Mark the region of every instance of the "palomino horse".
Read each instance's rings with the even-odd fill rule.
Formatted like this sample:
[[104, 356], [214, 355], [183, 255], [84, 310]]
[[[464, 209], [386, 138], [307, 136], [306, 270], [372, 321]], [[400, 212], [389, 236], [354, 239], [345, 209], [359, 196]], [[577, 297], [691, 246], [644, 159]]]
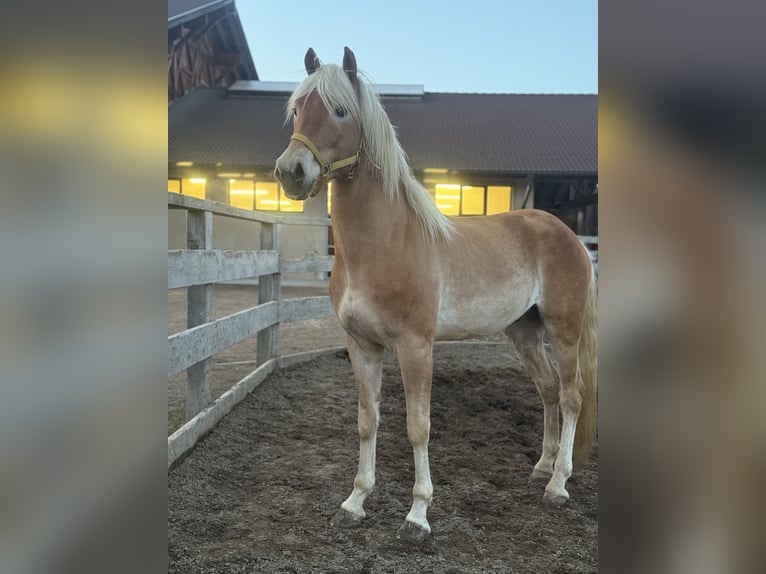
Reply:
[[[342, 67], [321, 64], [311, 48], [304, 57], [308, 76], [295, 90], [287, 104], [287, 120], [294, 120], [294, 132], [287, 148], [276, 162], [275, 174], [290, 199], [305, 201], [333, 179], [332, 214], [335, 243], [335, 261], [329, 289], [335, 311], [348, 336], [348, 349], [358, 389], [359, 465], [352, 492], [332, 521], [337, 527], [356, 527], [365, 516], [364, 501], [373, 490], [383, 351], [386, 347], [397, 353], [402, 373], [406, 403], [408, 437], [414, 452], [415, 476], [412, 507], [397, 535], [402, 540], [418, 542], [431, 532], [426, 513], [433, 494], [428, 455], [433, 341], [451, 340], [506, 331], [539, 390], [545, 408], [542, 454], [530, 478], [548, 480], [543, 500], [558, 506], [570, 498], [565, 485], [572, 472], [572, 459], [585, 459], [591, 448], [596, 422], [597, 325], [595, 282], [589, 255], [576, 236], [554, 216], [538, 210], [522, 210], [484, 217], [451, 219], [443, 215], [412, 173], [391, 124], [370, 84], [358, 75], [354, 54], [346, 47]], [[543, 341], [547, 333], [555, 364], [550, 360]], [[563, 425], [559, 434], [559, 408]]]

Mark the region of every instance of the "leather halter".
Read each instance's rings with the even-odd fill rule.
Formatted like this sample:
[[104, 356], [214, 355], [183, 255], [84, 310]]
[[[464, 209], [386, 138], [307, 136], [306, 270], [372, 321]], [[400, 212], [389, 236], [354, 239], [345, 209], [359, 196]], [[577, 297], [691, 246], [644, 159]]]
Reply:
[[[352, 156], [333, 162], [328, 162], [324, 160], [319, 150], [308, 137], [300, 133], [296, 132], [291, 135], [291, 140], [293, 139], [302, 143], [310, 150], [321, 167], [321, 173], [322, 177], [332, 177], [333, 172], [343, 168], [351, 166], [351, 170], [344, 176], [348, 179], [353, 179], [355, 170], [361, 159], [362, 143], [361, 143], [358, 151]], [[317, 194], [312, 191], [312, 196]]]

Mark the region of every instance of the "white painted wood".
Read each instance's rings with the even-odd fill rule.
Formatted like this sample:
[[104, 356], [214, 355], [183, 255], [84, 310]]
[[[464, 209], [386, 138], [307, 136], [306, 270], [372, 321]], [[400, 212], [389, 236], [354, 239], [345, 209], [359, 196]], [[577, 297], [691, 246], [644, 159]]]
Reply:
[[598, 236], [590, 236], [578, 235], [578, 239], [579, 238], [581, 242], [588, 244], [593, 244], [598, 245], [599, 241], [599, 240]]
[[279, 268], [282, 273], [305, 272], [327, 272], [332, 270], [334, 260], [334, 256], [319, 256], [314, 252], [301, 259], [280, 259]]
[[275, 251], [233, 251], [211, 250], [169, 250], [168, 255], [168, 288], [170, 289], [237, 279], [242, 279], [275, 273], [279, 270], [279, 254]]
[[[209, 360], [205, 360], [191, 366], [187, 373], [186, 415], [188, 421], [209, 404], [211, 399], [209, 385], [211, 365]], [[209, 322], [212, 318], [212, 285], [206, 284], [189, 287], [187, 297], [187, 328], [192, 328]], [[187, 212], [187, 249], [192, 250], [206, 250], [212, 248], [212, 214], [208, 212], [191, 212]]]
[[346, 349], [345, 345], [338, 347], [332, 347], [311, 351], [285, 355], [277, 358], [277, 367], [281, 369], [288, 368], [295, 365], [312, 360], [319, 357], [329, 354], [333, 354]]
[[198, 440], [213, 428], [234, 406], [240, 402], [274, 371], [276, 364], [274, 359], [260, 366], [237, 383], [230, 389], [224, 393], [211, 405], [200, 412], [175, 432], [168, 439], [168, 468], [184, 454], [194, 447]]
[[168, 207], [171, 208], [210, 212], [219, 215], [263, 223], [283, 223], [292, 225], [331, 226], [329, 218], [317, 218], [292, 215], [276, 215], [260, 211], [240, 209], [224, 203], [168, 192]]
[[[256, 355], [258, 363], [262, 364], [275, 357], [278, 353], [278, 324], [265, 329], [258, 334]], [[281, 285], [281, 277], [279, 273], [264, 275], [259, 278], [259, 303], [264, 304], [271, 301], [278, 301], [280, 297]], [[270, 225], [262, 224], [260, 237], [261, 249], [273, 250], [277, 252], [281, 251], [281, 226], [276, 224]]]
[[321, 319], [329, 317], [334, 317], [335, 313], [329, 296], [321, 296], [292, 299], [286, 299], [279, 302], [279, 317], [280, 323], [302, 320], [315, 319]]
[[176, 334], [168, 338], [168, 373], [169, 377], [217, 353], [249, 336], [277, 323], [278, 319], [278, 302], [271, 302], [262, 304], [195, 327]]

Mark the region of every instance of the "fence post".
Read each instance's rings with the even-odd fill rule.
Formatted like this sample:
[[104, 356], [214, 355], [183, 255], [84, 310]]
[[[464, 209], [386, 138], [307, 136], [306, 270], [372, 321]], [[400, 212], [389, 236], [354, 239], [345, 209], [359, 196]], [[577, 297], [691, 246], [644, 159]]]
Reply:
[[[209, 382], [212, 358], [208, 358], [188, 368], [187, 373], [186, 419], [190, 420], [210, 403], [210, 395]], [[187, 308], [187, 328], [191, 328], [212, 320], [212, 284], [206, 284], [188, 287]], [[212, 249], [212, 213], [207, 211], [188, 210], [187, 215], [187, 249]]]
[[[260, 365], [277, 356], [278, 350], [278, 333], [279, 323], [260, 331], [257, 336], [257, 364]], [[259, 276], [259, 305], [271, 301], [279, 301], [281, 288], [281, 275], [278, 273]], [[262, 223], [260, 234], [260, 250], [275, 250], [279, 253], [281, 249], [281, 225], [276, 223]]]

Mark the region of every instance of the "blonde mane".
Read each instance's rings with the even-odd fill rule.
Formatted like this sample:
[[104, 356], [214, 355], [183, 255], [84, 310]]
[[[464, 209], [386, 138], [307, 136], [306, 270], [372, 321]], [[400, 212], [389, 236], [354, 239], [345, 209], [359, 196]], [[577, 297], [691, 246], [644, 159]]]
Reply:
[[291, 118], [295, 102], [315, 89], [329, 112], [341, 106], [345, 108], [350, 116], [360, 124], [366, 153], [371, 161], [379, 169], [384, 192], [392, 201], [402, 190], [407, 201], [417, 216], [426, 235], [434, 242], [441, 238], [449, 239], [455, 232], [453, 224], [448, 217], [441, 213], [427, 191], [415, 178], [407, 162], [407, 157], [396, 136], [395, 130], [370, 83], [358, 72], [359, 98], [342, 68], [332, 64], [322, 64], [314, 73], [309, 75], [295, 90], [288, 101], [286, 111], [286, 122]]

